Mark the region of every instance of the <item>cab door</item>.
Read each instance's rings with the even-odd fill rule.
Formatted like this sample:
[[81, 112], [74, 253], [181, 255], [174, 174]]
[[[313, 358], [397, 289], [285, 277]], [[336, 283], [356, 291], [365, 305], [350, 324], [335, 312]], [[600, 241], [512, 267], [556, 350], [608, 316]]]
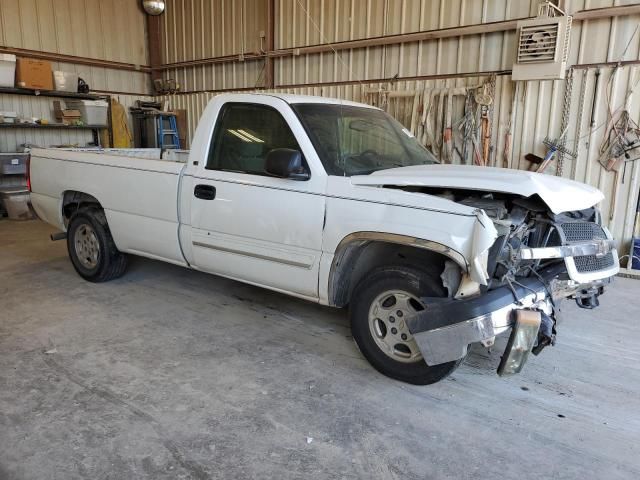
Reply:
[[[288, 105], [281, 99], [266, 96], [248, 101], [227, 102], [221, 106], [206, 159], [194, 175], [191, 211], [193, 266], [198, 269], [266, 287], [312, 298], [318, 298], [318, 275], [321, 252], [325, 199], [326, 175], [302, 127]], [[265, 172], [266, 155], [272, 150], [280, 148], [294, 149], [302, 153], [304, 165], [311, 175], [305, 180], [272, 177]]]

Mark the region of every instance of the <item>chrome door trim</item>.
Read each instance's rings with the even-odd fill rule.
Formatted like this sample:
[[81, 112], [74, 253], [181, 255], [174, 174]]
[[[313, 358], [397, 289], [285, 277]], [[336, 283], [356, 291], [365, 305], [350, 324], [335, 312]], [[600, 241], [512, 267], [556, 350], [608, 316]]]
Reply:
[[286, 260], [266, 255], [263, 255], [255, 253], [218, 246], [217, 246], [195, 241], [192, 242], [193, 246], [197, 246], [227, 253], [230, 253], [263, 260], [271, 261], [273, 262], [301, 268], [310, 269], [313, 265], [313, 263], [305, 263], [292, 260]]

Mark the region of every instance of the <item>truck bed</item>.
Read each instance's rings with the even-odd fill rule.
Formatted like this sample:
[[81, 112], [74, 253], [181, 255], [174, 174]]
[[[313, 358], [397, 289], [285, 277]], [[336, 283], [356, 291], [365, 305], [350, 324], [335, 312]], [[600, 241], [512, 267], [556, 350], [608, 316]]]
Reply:
[[184, 163], [188, 161], [189, 150], [180, 150], [174, 149], [166, 150], [162, 150], [158, 148], [133, 148], [129, 149], [111, 148], [104, 149], [100, 148], [58, 148], [54, 149], [39, 149], [42, 150], [69, 151], [78, 152], [93, 153], [103, 155], [122, 157], [134, 158], [142, 160], [157, 160]]
[[160, 154], [160, 149], [33, 149], [31, 153], [31, 177], [32, 199], [37, 214], [46, 221], [66, 231], [62, 210], [63, 199], [68, 192], [82, 192], [95, 198], [103, 208], [118, 249], [127, 252], [180, 264], [184, 263], [178, 242], [178, 194], [180, 173], [186, 162], [187, 152], [183, 151]]

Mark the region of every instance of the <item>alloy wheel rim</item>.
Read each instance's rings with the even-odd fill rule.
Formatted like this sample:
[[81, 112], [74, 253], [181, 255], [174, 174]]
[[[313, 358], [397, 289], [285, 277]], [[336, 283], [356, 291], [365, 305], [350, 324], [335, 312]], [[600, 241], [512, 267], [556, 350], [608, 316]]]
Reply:
[[100, 245], [94, 230], [90, 225], [84, 224], [75, 230], [74, 241], [75, 251], [78, 259], [83, 267], [90, 269], [94, 269], [98, 264], [100, 252]]
[[422, 360], [422, 355], [415, 340], [406, 323], [407, 318], [424, 309], [422, 303], [414, 296], [404, 291], [398, 290], [388, 290], [377, 296], [372, 303], [369, 312], [369, 326], [372, 337], [381, 351], [394, 360], [403, 363], [414, 363]]

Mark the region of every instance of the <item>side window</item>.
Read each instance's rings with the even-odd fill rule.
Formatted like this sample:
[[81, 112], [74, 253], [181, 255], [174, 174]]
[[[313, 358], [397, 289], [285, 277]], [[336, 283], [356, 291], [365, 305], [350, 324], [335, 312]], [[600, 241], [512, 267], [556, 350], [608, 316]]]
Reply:
[[229, 103], [222, 107], [210, 148], [206, 168], [212, 170], [219, 170], [239, 172], [260, 175], [267, 175], [265, 171], [265, 162], [268, 152], [277, 148], [285, 148], [301, 150], [287, 123], [278, 111], [268, 106], [252, 104]]

